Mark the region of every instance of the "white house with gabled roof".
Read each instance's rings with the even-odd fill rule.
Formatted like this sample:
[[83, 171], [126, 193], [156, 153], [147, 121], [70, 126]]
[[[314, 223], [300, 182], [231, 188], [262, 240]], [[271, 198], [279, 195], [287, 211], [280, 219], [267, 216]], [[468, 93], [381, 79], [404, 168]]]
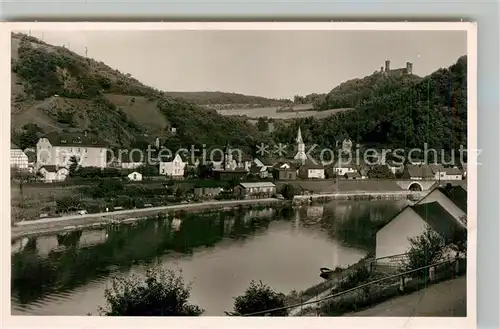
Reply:
[[164, 175], [175, 179], [179, 179], [184, 177], [184, 173], [187, 162], [183, 160], [183, 159], [179, 153], [177, 153], [174, 158], [170, 161], [160, 161], [159, 166], [159, 171], [160, 175]]
[[84, 167], [94, 167], [105, 168], [107, 164], [107, 148], [105, 143], [99, 138], [86, 133], [69, 133], [51, 132], [41, 137], [36, 145], [37, 163], [37, 167], [45, 166], [68, 167], [72, 157], [76, 157], [79, 162], [79, 166]]

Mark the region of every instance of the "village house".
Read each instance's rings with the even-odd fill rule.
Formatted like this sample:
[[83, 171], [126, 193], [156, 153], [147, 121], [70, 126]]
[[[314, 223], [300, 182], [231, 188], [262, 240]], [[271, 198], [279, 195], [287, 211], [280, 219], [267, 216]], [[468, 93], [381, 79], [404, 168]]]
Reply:
[[135, 171], [131, 173], [127, 176], [130, 181], [142, 181], [143, 176], [142, 175], [142, 174], [136, 171]]
[[274, 183], [270, 182], [246, 182], [238, 184], [234, 189], [235, 195], [244, 196], [248, 198], [257, 197], [269, 197], [273, 196], [276, 192], [276, 187]]
[[[417, 237], [424, 233], [428, 227], [445, 239], [445, 243], [450, 243], [457, 234], [466, 234], [466, 228], [458, 223], [454, 217], [448, 212], [444, 208], [438, 201], [422, 204], [418, 203], [412, 206], [406, 207], [376, 233], [376, 259], [403, 254], [407, 252], [411, 246], [409, 239]], [[391, 262], [390, 258], [377, 260], [378, 265], [386, 264]]]
[[145, 164], [145, 157], [147, 157], [146, 152], [143, 152], [139, 150], [121, 150], [119, 154], [119, 159], [118, 159], [120, 166], [121, 169], [129, 169], [127, 170], [139, 168]]
[[298, 170], [295, 164], [287, 162], [278, 162], [273, 168], [273, 178], [277, 180], [296, 180], [297, 178], [297, 172]]
[[435, 175], [428, 165], [426, 165], [420, 164], [422, 165], [407, 164], [403, 172], [403, 177], [407, 179], [414, 180], [426, 180], [435, 179]]
[[174, 158], [170, 161], [162, 159], [159, 164], [159, 174], [169, 177], [173, 179], [180, 179], [184, 178], [185, 167], [187, 163], [179, 153], [177, 153]]
[[11, 143], [10, 156], [10, 166], [11, 168], [15, 168], [19, 170], [23, 170], [28, 171], [29, 161], [29, 159], [27, 155], [20, 148], [15, 145]]
[[41, 137], [37, 144], [37, 162], [38, 166], [46, 166], [69, 167], [72, 156], [77, 158], [79, 166], [84, 167], [94, 167], [105, 168], [107, 165], [107, 151], [105, 143], [100, 139], [87, 133], [71, 133], [51, 132]]
[[262, 166], [260, 167], [254, 164], [254, 165], [251, 166], [249, 171], [251, 175], [256, 176], [260, 178], [267, 178], [269, 175], [269, 171], [267, 166]]
[[350, 152], [352, 150], [353, 142], [348, 138], [346, 139], [344, 139], [342, 143], [342, 151], [345, 152]]
[[299, 171], [299, 177], [303, 179], [324, 179], [325, 177], [325, 170], [323, 166], [323, 165], [314, 162], [309, 159], [307, 159], [304, 165], [300, 166]]
[[440, 164], [428, 164], [428, 167], [431, 171], [434, 176], [434, 178], [435, 180], [439, 180], [441, 175], [444, 174], [444, 166]]
[[272, 169], [272, 168], [278, 161], [277, 159], [271, 158], [254, 158], [253, 161], [253, 165], [257, 166], [258, 167], [265, 167], [268, 169]]
[[376, 233], [376, 258], [386, 257], [405, 253], [409, 247], [408, 238], [412, 238], [422, 234], [426, 227], [423, 222], [427, 223], [439, 233], [446, 235], [446, 230], [459, 231], [466, 230], [467, 226], [466, 216], [467, 214], [467, 191], [460, 186], [452, 186], [448, 183], [446, 187], [438, 187], [434, 188], [424, 197], [414, 205], [406, 207], [389, 222]]
[[358, 179], [363, 179], [363, 175], [362, 177], [361, 174], [358, 171], [354, 172], [349, 172], [342, 176], [347, 179], [353, 179], [351, 180]]
[[195, 185], [193, 193], [195, 197], [200, 198], [209, 198], [214, 197], [220, 194], [223, 190], [223, 188], [220, 183], [215, 182], [211, 181], [202, 181]]
[[43, 181], [46, 183], [51, 183], [55, 182], [64, 181], [68, 175], [69, 174], [69, 170], [65, 167], [61, 167], [53, 165], [44, 165], [39, 168], [39, 172], [42, 177]]
[[444, 168], [443, 172], [441, 173], [440, 180], [461, 180], [464, 178], [463, 175], [462, 171], [458, 168], [456, 167], [447, 167], [449, 168]]
[[247, 170], [241, 169], [237, 169], [233, 170], [213, 170], [213, 173], [214, 179], [224, 181], [241, 180], [246, 177], [248, 174]]
[[345, 159], [338, 159], [333, 166], [333, 170], [336, 176], [339, 177], [343, 177], [347, 174], [352, 173], [357, 173], [357, 171], [356, 166], [351, 162], [353, 161], [348, 161]]
[[402, 162], [398, 162], [393, 160], [387, 160], [386, 163], [386, 165], [393, 174], [395, 175], [398, 173], [402, 173], [404, 170], [404, 165]]

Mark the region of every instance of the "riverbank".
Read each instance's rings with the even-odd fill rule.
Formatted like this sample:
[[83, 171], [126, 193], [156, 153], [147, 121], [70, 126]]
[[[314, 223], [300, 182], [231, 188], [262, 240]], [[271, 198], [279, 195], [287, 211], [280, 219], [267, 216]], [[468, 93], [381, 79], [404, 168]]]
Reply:
[[338, 200], [398, 200], [407, 199], [415, 201], [419, 199], [425, 195], [424, 192], [412, 191], [387, 191], [383, 192], [377, 191], [350, 191], [348, 192], [324, 193], [319, 194], [299, 195], [295, 196], [293, 200], [293, 204], [304, 204], [312, 202], [315, 203], [325, 203], [329, 201]]
[[44, 234], [64, 232], [92, 227], [99, 227], [116, 223], [130, 222], [157, 215], [163, 212], [187, 211], [194, 212], [192, 211], [214, 210], [249, 205], [266, 205], [270, 204], [283, 203], [283, 200], [272, 198], [264, 199], [239, 200], [223, 201], [213, 201], [197, 203], [184, 204], [147, 208], [126, 210], [82, 215], [75, 215], [40, 219], [36, 220], [19, 222], [11, 228], [11, 240], [19, 238]]

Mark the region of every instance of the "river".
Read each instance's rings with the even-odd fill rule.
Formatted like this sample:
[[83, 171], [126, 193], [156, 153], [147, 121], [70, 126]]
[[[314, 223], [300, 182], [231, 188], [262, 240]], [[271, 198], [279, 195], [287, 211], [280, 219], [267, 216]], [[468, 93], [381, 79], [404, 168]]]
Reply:
[[160, 261], [163, 267], [182, 271], [185, 283], [192, 282], [191, 302], [205, 309], [204, 315], [217, 316], [232, 310], [233, 298], [244, 293], [251, 280], [261, 280], [275, 290], [286, 294], [293, 290], [303, 290], [321, 281], [319, 267], [347, 266], [356, 262], [374, 248], [374, 233], [370, 223], [387, 220], [403, 207], [405, 201], [336, 201], [325, 205], [296, 208], [286, 207], [261, 207], [257, 209], [237, 209], [203, 213], [180, 213], [169, 218], [156, 218], [99, 230], [87, 230], [65, 235], [51, 235], [14, 241], [12, 245], [12, 282], [11, 307], [13, 315], [84, 315], [90, 313], [97, 315], [99, 306], [105, 306], [104, 291], [110, 284], [112, 277], [144, 273], [147, 265], [154, 261]]

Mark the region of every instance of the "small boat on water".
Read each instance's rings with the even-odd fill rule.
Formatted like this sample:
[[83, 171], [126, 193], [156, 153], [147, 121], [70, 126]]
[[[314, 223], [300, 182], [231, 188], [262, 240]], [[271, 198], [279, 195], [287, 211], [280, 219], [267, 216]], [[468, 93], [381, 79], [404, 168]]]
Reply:
[[325, 267], [321, 267], [323, 268], [320, 268], [320, 277], [326, 280], [331, 279], [333, 274], [341, 272], [343, 270], [339, 267], [337, 267], [337, 268], [333, 270]]
[[332, 270], [328, 268], [323, 267], [321, 268], [320, 269], [321, 272], [320, 277], [324, 279], [328, 279], [333, 273], [333, 270]]

